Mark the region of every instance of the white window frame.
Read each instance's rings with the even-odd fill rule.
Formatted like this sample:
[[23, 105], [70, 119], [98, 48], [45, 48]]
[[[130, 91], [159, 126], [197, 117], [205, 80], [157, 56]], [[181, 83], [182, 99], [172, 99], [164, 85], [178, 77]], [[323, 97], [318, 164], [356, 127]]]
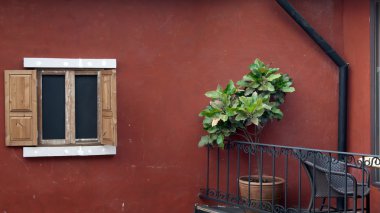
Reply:
[[[116, 146], [108, 145], [82, 146], [74, 145], [76, 146], [54, 146], [46, 147], [42, 146], [34, 147], [23, 147], [23, 157], [41, 157], [64, 156], [83, 156], [106, 155], [116, 155]], [[45, 68], [68, 69], [109, 69], [116, 68], [116, 59], [76, 59], [54, 58], [24, 58], [24, 68], [47, 69]]]

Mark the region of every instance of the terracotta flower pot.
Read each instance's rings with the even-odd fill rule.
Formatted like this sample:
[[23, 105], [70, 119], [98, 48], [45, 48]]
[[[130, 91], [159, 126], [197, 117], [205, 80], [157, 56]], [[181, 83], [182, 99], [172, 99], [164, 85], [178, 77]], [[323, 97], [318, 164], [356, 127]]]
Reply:
[[[271, 176], [263, 175], [262, 178], [262, 201], [265, 202], [271, 203], [272, 201], [272, 197], [273, 189], [274, 187], [274, 200], [275, 204], [280, 204], [282, 203], [282, 199], [285, 180], [279, 177], [275, 177], [275, 181], [273, 185], [273, 177]], [[252, 175], [250, 178], [250, 184], [248, 180], [248, 176], [242, 176], [239, 178], [239, 182], [240, 196], [243, 198], [248, 199], [248, 186], [250, 186], [250, 199], [259, 202], [260, 200], [260, 189], [259, 176], [257, 175]]]

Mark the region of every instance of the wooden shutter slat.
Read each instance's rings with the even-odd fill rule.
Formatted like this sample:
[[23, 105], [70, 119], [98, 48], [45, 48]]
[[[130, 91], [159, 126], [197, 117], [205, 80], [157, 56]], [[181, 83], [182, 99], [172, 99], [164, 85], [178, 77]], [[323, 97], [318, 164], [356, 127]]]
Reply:
[[101, 102], [100, 106], [102, 110], [101, 111], [101, 121], [100, 119], [101, 127], [101, 131], [100, 140], [102, 144], [111, 145], [116, 146], [117, 142], [117, 123], [116, 90], [116, 70], [101, 71], [101, 77], [100, 84], [101, 82], [100, 92], [100, 96]]
[[33, 146], [37, 145], [37, 103], [36, 74], [36, 70], [7, 70], [4, 72], [5, 100], [5, 140], [7, 146]]

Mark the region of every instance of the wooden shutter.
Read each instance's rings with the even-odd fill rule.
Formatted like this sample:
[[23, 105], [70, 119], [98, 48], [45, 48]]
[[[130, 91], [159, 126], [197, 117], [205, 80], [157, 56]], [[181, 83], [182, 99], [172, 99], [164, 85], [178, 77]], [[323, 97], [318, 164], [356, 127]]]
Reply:
[[36, 70], [6, 70], [4, 78], [5, 92], [5, 140], [7, 146], [33, 146], [37, 145], [37, 103], [36, 74]]
[[116, 70], [108, 70], [104, 71], [100, 71], [101, 78], [100, 81], [101, 94], [100, 98], [101, 106], [101, 118], [100, 125], [101, 133], [100, 137], [101, 144], [113, 145], [116, 146], [117, 142], [117, 120], [116, 97]]

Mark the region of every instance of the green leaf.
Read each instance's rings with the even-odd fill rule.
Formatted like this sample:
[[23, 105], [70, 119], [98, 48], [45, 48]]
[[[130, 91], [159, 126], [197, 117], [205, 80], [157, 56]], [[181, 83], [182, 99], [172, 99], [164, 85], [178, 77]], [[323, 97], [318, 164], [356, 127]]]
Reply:
[[220, 98], [221, 93], [217, 91], [209, 91], [205, 93], [205, 96], [209, 98], [216, 99]]
[[248, 96], [254, 92], [254, 88], [247, 88], [245, 91], [244, 95], [247, 96]]
[[293, 82], [289, 81], [285, 83], [286, 87], [289, 87], [293, 84], [291, 83]]
[[252, 93], [252, 96], [255, 100], [258, 96], [258, 93], [257, 92], [253, 92], [255, 93]]
[[236, 109], [234, 108], [227, 108], [226, 111], [226, 115], [228, 116], [232, 116], [236, 115]]
[[227, 135], [225, 136], [229, 136], [232, 131], [233, 133], [236, 132], [236, 127], [232, 126], [229, 128], [229, 132], [231, 132]]
[[261, 67], [266, 65], [259, 59], [257, 57], [254, 62], [255, 65], [256, 63], [256, 65]]
[[212, 127], [216, 126], [221, 119], [219, 118], [215, 118], [212, 120], [212, 124], [211, 122]]
[[275, 91], [275, 90], [274, 86], [270, 83], [268, 82], [266, 85], [267, 90], [271, 92]]
[[226, 115], [222, 115], [219, 117], [222, 121], [226, 122], [228, 120], [228, 116]]
[[217, 143], [218, 145], [223, 147], [224, 145], [224, 136], [220, 134], [221, 135], [218, 135], [217, 139]]
[[212, 107], [217, 109], [220, 110], [222, 109], [224, 105], [223, 102], [222, 102], [219, 100], [214, 100], [216, 101], [211, 101], [210, 104]]
[[250, 75], [244, 75], [243, 77], [243, 81], [252, 81], [255, 79]]
[[207, 107], [207, 108], [200, 112], [199, 116], [213, 117], [213, 116], [221, 111], [220, 109], [217, 109], [210, 106]]
[[231, 80], [230, 80], [227, 86], [224, 91], [224, 93], [229, 94], [227, 95], [231, 95], [235, 93], [236, 91], [236, 87], [234, 86], [234, 82]]
[[254, 63], [249, 66], [249, 70], [254, 71], [258, 69], [258, 65]]
[[266, 85], [262, 85], [257, 89], [260, 91], [267, 91], [267, 86]]
[[269, 68], [268, 71], [269, 74], [271, 74], [276, 72], [280, 69], [278, 68]]
[[282, 119], [283, 114], [281, 110], [278, 108], [273, 108], [271, 111], [275, 114], [279, 115]]
[[202, 136], [198, 144], [198, 147], [202, 147], [208, 144], [209, 144], [210, 139], [208, 135], [204, 136]]
[[270, 105], [264, 104], [263, 103], [263, 108], [269, 110], [271, 110], [272, 107]]
[[209, 117], [205, 117], [203, 121], [204, 126], [206, 124], [210, 125], [212, 121], [213, 120]]
[[293, 87], [287, 87], [280, 89], [284, 92], [286, 92], [290, 93], [295, 91], [295, 88]]
[[256, 117], [254, 117], [249, 120], [254, 124], [258, 126], [259, 124], [259, 119]]
[[215, 126], [212, 127], [207, 129], [207, 132], [213, 134], [211, 133], [216, 133], [218, 130], [219, 129]]
[[280, 76], [281, 78], [281, 74], [274, 74], [270, 75], [267, 79], [268, 81], [272, 81], [279, 78]]
[[251, 84], [250, 83], [243, 80], [239, 80], [236, 84], [241, 87], [247, 87]]
[[248, 119], [246, 118], [248, 117], [243, 114], [238, 114], [235, 118], [236, 121], [242, 121]]
[[249, 97], [242, 96], [240, 97], [239, 98], [240, 102], [242, 102], [245, 106], [247, 102], [247, 98]]
[[255, 111], [255, 116], [260, 117], [264, 114], [265, 110], [266, 109], [262, 108], [260, 109]]
[[223, 91], [221, 86], [219, 85], [218, 84], [217, 89], [216, 91], [221, 93]]
[[213, 134], [211, 135], [210, 136], [210, 140], [211, 142], [216, 140], [218, 135], [217, 134]]

